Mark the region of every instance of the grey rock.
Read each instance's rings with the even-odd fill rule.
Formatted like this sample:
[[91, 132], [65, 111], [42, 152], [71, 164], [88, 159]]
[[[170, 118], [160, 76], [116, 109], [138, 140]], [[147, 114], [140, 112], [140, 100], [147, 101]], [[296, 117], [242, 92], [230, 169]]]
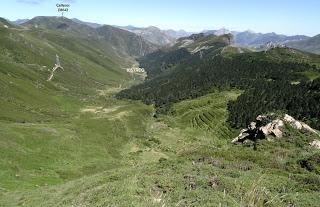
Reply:
[[[291, 116], [286, 113], [282, 118], [278, 118], [273, 120], [268, 117], [264, 115], [260, 115], [257, 117], [255, 122], [251, 122], [247, 128], [241, 130], [240, 134], [232, 140], [232, 143], [243, 143], [247, 140], [255, 141], [258, 139], [263, 139], [270, 135], [279, 138], [283, 137], [284, 130], [287, 124], [294, 128], [304, 132], [308, 132], [313, 133], [319, 135], [319, 133], [303, 122], [296, 120]], [[315, 140], [309, 145], [319, 149], [320, 149], [320, 140]]]

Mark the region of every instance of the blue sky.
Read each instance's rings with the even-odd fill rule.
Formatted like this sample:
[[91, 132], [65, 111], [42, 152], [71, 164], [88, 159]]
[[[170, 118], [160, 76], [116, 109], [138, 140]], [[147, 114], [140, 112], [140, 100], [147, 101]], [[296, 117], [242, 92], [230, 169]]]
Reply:
[[1, 12], [0, 16], [13, 20], [20, 18], [31, 18], [35, 16], [54, 16], [59, 15], [56, 8], [55, 4], [62, 1], [71, 3], [70, 11], [65, 16], [69, 18], [76, 18], [87, 21], [114, 25], [157, 26], [163, 29], [184, 29], [188, 31], [200, 31], [204, 29], [218, 29], [222, 27], [233, 30], [241, 31], [249, 29], [258, 32], [273, 32], [292, 35], [297, 34], [304, 34], [312, 36], [320, 33], [320, 0], [1, 0]]

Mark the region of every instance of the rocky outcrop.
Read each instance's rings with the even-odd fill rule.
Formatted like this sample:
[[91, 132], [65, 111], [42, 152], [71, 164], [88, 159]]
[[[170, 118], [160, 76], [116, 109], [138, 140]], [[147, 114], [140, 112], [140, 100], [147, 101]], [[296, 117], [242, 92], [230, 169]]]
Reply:
[[314, 140], [308, 144], [310, 145], [310, 146], [317, 149], [320, 149], [320, 140], [315, 140], [317, 139]]
[[309, 126], [306, 124], [302, 122], [296, 120], [292, 117], [286, 114], [285, 114], [284, 118], [283, 118], [285, 122], [289, 124], [294, 128], [296, 129], [310, 132], [318, 134], [317, 133], [317, 132]]
[[269, 42], [264, 45], [266, 46], [264, 46], [266, 51], [267, 51], [274, 48], [285, 48], [286, 47], [285, 44], [277, 43]]
[[[242, 143], [246, 141], [246, 140], [250, 140], [254, 141], [259, 139], [263, 139], [268, 136], [271, 135], [275, 137], [281, 138], [283, 135], [286, 124], [296, 129], [306, 132], [314, 133], [319, 135], [317, 131], [313, 129], [309, 126], [303, 122], [296, 120], [291, 116], [287, 114], [286, 114], [281, 118], [273, 119], [269, 117], [264, 115], [260, 115], [257, 117], [255, 122], [251, 122], [249, 126], [246, 128], [241, 130], [240, 134], [234, 139], [233, 138], [232, 143]], [[313, 142], [309, 144], [312, 146], [318, 146], [318, 144], [320, 149], [320, 141], [315, 140], [319, 142]]]
[[241, 130], [240, 134], [233, 140], [232, 139], [232, 143], [242, 143], [246, 141], [247, 140], [251, 140], [253, 141], [259, 139], [263, 139], [265, 136], [261, 129], [260, 128], [259, 123], [257, 126], [257, 122], [251, 122], [249, 126], [246, 128]]
[[264, 126], [259, 127], [265, 136], [269, 135], [273, 135], [277, 137], [281, 137], [283, 136], [283, 132], [282, 130], [284, 126], [284, 122], [280, 119], [276, 119]]

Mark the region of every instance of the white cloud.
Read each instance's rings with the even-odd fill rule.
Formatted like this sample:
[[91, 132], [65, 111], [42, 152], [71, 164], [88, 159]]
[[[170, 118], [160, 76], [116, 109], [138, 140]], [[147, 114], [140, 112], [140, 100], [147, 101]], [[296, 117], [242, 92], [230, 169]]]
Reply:
[[[40, 4], [49, 0], [17, 0], [18, 3], [30, 4], [35, 5]], [[56, 0], [59, 1], [62, 3], [70, 3], [68, 4], [72, 3], [74, 3], [77, 1], [75, 0]]]
[[18, 3], [33, 4], [34, 5], [39, 4], [47, 0], [17, 0]]
[[60, 0], [60, 2], [65, 3], [75, 3], [77, 1], [75, 0]]

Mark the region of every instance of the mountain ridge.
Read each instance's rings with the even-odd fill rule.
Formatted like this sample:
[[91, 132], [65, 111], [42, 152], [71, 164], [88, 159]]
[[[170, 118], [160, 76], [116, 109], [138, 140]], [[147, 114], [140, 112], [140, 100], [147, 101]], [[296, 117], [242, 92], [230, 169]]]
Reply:
[[295, 48], [309, 52], [320, 54], [320, 34], [313, 37], [306, 39], [307, 40], [295, 41], [289, 42], [287, 45], [291, 47]]
[[[85, 38], [91, 38], [100, 41], [103, 39], [111, 45], [118, 49], [120, 52], [138, 56], [148, 53], [157, 49], [157, 47], [151, 43], [147, 42], [148, 41], [142, 39], [138, 36], [125, 30], [118, 29], [118, 28], [106, 25], [100, 27], [94, 28], [82, 23], [79, 23], [67, 18], [63, 17], [49, 17], [44, 16], [40, 17], [36, 17], [20, 25], [28, 28], [39, 29], [47, 29], [59, 31], [70, 35], [71, 34]], [[137, 45], [126, 47], [129, 45], [133, 43]], [[139, 43], [140, 49], [138, 46]]]
[[123, 26], [116, 26], [116, 27], [129, 31], [138, 35], [151, 42], [160, 46], [163, 46], [173, 44], [175, 40], [175, 38], [169, 35], [164, 31], [155, 26], [143, 27]]
[[[283, 44], [307, 51], [308, 52], [312, 52], [319, 53], [319, 48], [318, 48], [320, 44], [312, 39], [313, 43], [307, 43], [307, 39], [313, 38], [305, 35], [288, 35], [278, 34], [273, 32], [265, 33], [255, 32], [250, 30], [242, 31], [232, 31], [225, 28], [214, 30], [204, 30], [199, 33], [203, 33], [206, 35], [212, 34], [219, 35], [230, 33], [234, 35], [234, 43], [240, 46], [247, 47], [259, 48], [264, 46], [269, 43], [278, 44]], [[153, 26], [145, 27], [137, 27], [130, 25], [126, 26], [122, 26], [112, 25], [115, 27], [126, 30], [133, 33], [158, 46], [158, 47], [172, 45], [174, 44], [176, 40], [182, 37], [186, 37], [194, 33], [196, 34], [198, 32], [187, 32], [184, 30], [174, 30], [170, 29], [166, 30], [162, 30], [157, 27]], [[71, 20], [77, 23], [91, 27], [96, 29], [104, 25], [102, 24], [88, 22], [73, 18]], [[19, 19], [13, 22], [18, 25], [22, 25], [26, 23], [30, 19]], [[311, 45], [307, 46], [303, 46], [303, 44], [316, 44], [314, 50]], [[300, 44], [299, 41], [303, 41]]]
[[250, 30], [242, 31], [244, 32], [238, 31], [231, 31], [227, 29], [223, 28], [222, 29], [216, 30], [204, 30], [203, 33], [207, 35], [209, 34], [213, 34], [218, 35], [230, 33], [234, 35], [235, 39], [235, 43], [240, 46], [247, 46], [256, 47], [267, 44], [267, 43], [271, 42], [276, 44], [277, 43], [284, 44], [292, 41], [296, 41], [305, 40], [311, 37], [304, 35], [288, 35], [278, 34], [274, 32], [266, 33], [258, 33]]

